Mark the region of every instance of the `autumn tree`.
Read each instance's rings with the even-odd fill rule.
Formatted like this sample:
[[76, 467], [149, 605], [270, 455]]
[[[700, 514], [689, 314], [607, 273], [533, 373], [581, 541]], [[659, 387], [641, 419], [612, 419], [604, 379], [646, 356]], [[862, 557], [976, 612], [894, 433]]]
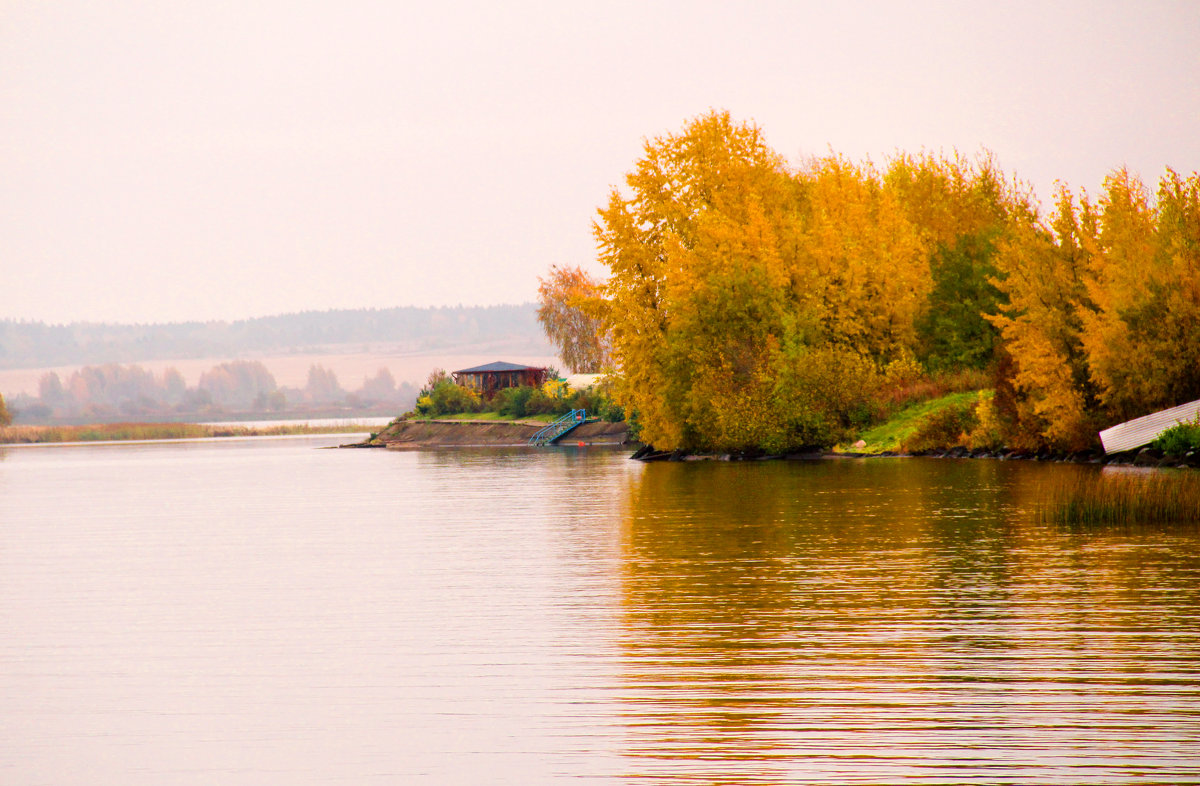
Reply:
[[921, 235], [906, 217], [901, 203], [891, 191], [884, 189], [879, 174], [869, 165], [855, 165], [838, 155], [814, 160], [797, 174], [802, 188], [801, 222], [792, 269], [797, 280], [802, 282], [798, 294], [805, 302], [805, 309], [818, 317], [822, 338], [880, 361], [914, 351], [917, 347], [916, 321], [922, 312], [930, 289], [929, 265]]
[[1096, 205], [1060, 189], [1056, 211], [1049, 228], [1015, 234], [1002, 248], [998, 265], [1005, 277], [997, 283], [1010, 300], [993, 322], [1000, 329], [1008, 359], [997, 382], [997, 400], [1011, 386], [1012, 441], [1023, 445], [1073, 449], [1095, 444], [1097, 429], [1200, 397], [1200, 175], [1184, 178], [1169, 170], [1160, 182], [1156, 203], [1140, 180], [1122, 168], [1108, 176]]
[[1184, 402], [1200, 398], [1200, 172], [1185, 178], [1169, 168], [1160, 183], [1157, 195], [1156, 268], [1161, 269], [1161, 278], [1154, 295], [1161, 315], [1155, 324], [1156, 355], [1160, 360], [1165, 384], [1161, 393], [1163, 401]]
[[0, 427], [11, 425], [12, 421], [12, 417], [5, 403], [3, 396], [0, 394]]
[[198, 391], [206, 394], [211, 401], [219, 406], [247, 409], [270, 396], [277, 388], [276, 379], [260, 361], [237, 360], [220, 364], [203, 373], [198, 382]]
[[998, 314], [988, 317], [999, 331], [1006, 348], [997, 381], [997, 402], [1005, 419], [1007, 441], [1015, 447], [1030, 448], [1048, 446], [1065, 451], [1089, 447], [1095, 440], [1096, 389], [1091, 379], [1083, 341], [1083, 314], [1092, 308], [1087, 284], [1097, 232], [1095, 211], [1084, 197], [1078, 204], [1070, 191], [1060, 186], [1050, 226], [1019, 225], [1001, 245], [995, 261], [1000, 277], [994, 282], [1005, 297]]
[[604, 306], [599, 282], [580, 267], [568, 267], [552, 266], [546, 278], [539, 278], [537, 317], [548, 337], [558, 348], [560, 357], [569, 370], [575, 373], [596, 373], [609, 364], [609, 354], [602, 315]]
[[1123, 168], [1107, 177], [1099, 204], [1099, 230], [1088, 288], [1096, 309], [1084, 315], [1084, 345], [1088, 355], [1090, 372], [1108, 420], [1116, 422], [1200, 397], [1200, 174], [1185, 179], [1169, 169], [1160, 182], [1157, 204], [1152, 204], [1147, 187]]
[[397, 388], [395, 378], [386, 367], [380, 367], [375, 376], [370, 378], [364, 377], [363, 383], [358, 393], [361, 398], [368, 401], [393, 401], [397, 395]]
[[955, 153], [952, 158], [924, 153], [918, 155], [900, 154], [890, 161], [885, 177], [886, 189], [897, 198], [907, 217], [924, 242], [931, 285], [916, 324], [920, 358], [930, 369], [981, 368], [991, 361], [997, 330], [986, 317], [997, 314], [1005, 296], [995, 283], [999, 273], [994, 260], [998, 248], [1012, 232], [1033, 226], [1037, 218], [1031, 195], [1024, 187], [1005, 177], [990, 154], [984, 153], [973, 161]]
[[308, 371], [304, 394], [308, 401], [319, 404], [340, 402], [347, 396], [340, 384], [334, 371], [319, 364], [313, 364]]
[[789, 321], [787, 305], [792, 290], [781, 252], [793, 230], [794, 188], [780, 157], [769, 149], [756, 126], [734, 123], [728, 114], [714, 112], [689, 122], [681, 133], [647, 141], [642, 158], [626, 179], [629, 195], [614, 189], [595, 226], [601, 261], [609, 268], [607, 321], [615, 360], [622, 372], [615, 394], [628, 411], [635, 412], [645, 440], [662, 448], [699, 448], [755, 444], [770, 436], [758, 432], [768, 425], [773, 386], [771, 357], [782, 348]]
[[912, 318], [927, 286], [919, 242], [893, 198], [883, 192], [875, 175], [836, 158], [815, 162], [806, 170], [791, 172], [753, 125], [734, 123], [728, 114], [714, 112], [691, 121], [681, 133], [647, 141], [644, 155], [626, 179], [627, 193], [614, 190], [596, 225], [601, 259], [612, 273], [604, 289], [614, 360], [622, 372], [616, 395], [638, 418], [644, 439], [661, 448], [779, 450], [803, 444], [830, 443], [865, 408], [879, 362], [913, 345]]
[[60, 378], [56, 372], [48, 372], [39, 377], [39, 398], [42, 404], [53, 410], [58, 410], [68, 403], [69, 396], [64, 388]]
[[1142, 183], [1123, 170], [1112, 174], [1096, 204], [1060, 188], [1054, 213], [1043, 223], [1027, 188], [1003, 174], [989, 155], [971, 159], [900, 154], [881, 172], [833, 154], [792, 169], [766, 145], [758, 128], [716, 111], [690, 121], [680, 132], [649, 140], [623, 188], [613, 190], [594, 227], [602, 262], [611, 273], [587, 313], [600, 319], [619, 376], [613, 393], [641, 425], [643, 438], [658, 448], [780, 450], [803, 444], [828, 444], [878, 411], [873, 392], [902, 369], [947, 370], [993, 366], [998, 382], [988, 421], [1006, 426], [1011, 444], [1072, 450], [1094, 444], [1097, 428], [1200, 396], [1200, 177], [1167, 172], [1153, 201]]

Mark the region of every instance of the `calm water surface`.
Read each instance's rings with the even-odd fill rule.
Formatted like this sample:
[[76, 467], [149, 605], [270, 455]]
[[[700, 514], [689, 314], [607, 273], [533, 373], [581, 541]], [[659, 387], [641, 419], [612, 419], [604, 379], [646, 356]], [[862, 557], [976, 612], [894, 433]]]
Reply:
[[1200, 783], [1200, 534], [1195, 527], [1073, 530], [1039, 524], [1032, 512], [1049, 487], [1086, 467], [980, 461], [894, 460], [750, 464], [637, 464], [620, 452], [590, 450], [393, 452], [317, 450], [346, 438], [0, 449], [0, 784], [742, 783]]

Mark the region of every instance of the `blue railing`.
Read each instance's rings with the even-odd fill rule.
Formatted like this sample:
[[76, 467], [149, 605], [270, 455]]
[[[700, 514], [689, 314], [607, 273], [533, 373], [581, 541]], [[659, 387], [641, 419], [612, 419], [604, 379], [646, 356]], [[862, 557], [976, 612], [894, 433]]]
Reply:
[[544, 446], [552, 444], [578, 426], [586, 422], [586, 411], [582, 409], [576, 409], [558, 418], [537, 432], [528, 440], [528, 444], [536, 446]]

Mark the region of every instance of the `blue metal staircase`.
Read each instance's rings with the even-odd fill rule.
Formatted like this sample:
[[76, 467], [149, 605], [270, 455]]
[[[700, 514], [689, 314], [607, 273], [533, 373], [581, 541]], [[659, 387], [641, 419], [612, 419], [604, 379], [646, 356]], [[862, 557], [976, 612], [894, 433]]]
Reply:
[[586, 411], [582, 409], [575, 409], [553, 421], [533, 435], [527, 442], [532, 446], [547, 446], [552, 444], [580, 425], [586, 422]]

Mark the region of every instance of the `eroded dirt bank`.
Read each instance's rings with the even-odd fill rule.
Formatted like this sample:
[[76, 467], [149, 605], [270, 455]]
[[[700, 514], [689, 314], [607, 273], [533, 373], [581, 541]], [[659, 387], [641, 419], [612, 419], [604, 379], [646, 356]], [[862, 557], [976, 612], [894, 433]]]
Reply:
[[[390, 426], [359, 447], [379, 447], [393, 449], [410, 449], [427, 447], [506, 446], [523, 446], [545, 424], [534, 421], [520, 421], [516, 422], [496, 421], [481, 422], [438, 420], [432, 421], [404, 421]], [[598, 421], [581, 425], [560, 440], [560, 444], [609, 445], [624, 444], [628, 439], [627, 424]]]

